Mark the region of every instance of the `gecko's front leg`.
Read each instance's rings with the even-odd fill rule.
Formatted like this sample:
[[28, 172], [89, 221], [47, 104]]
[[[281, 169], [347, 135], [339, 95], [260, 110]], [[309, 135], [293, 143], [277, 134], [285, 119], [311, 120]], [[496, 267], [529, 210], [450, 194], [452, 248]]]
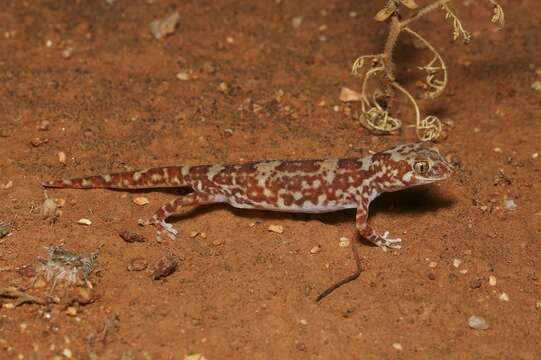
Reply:
[[200, 205], [222, 202], [224, 201], [219, 196], [206, 194], [201, 192], [194, 192], [173, 200], [166, 204], [156, 211], [151, 220], [150, 223], [156, 226], [157, 236], [158, 241], [162, 241], [162, 234], [166, 234], [170, 239], [175, 240], [178, 232], [173, 226], [172, 224], [166, 222], [167, 218], [172, 215], [181, 213], [181, 211], [188, 207], [196, 207]]
[[379, 235], [368, 223], [368, 213], [369, 201], [361, 201], [356, 214], [356, 226], [361, 236], [378, 246], [385, 250], [388, 248], [397, 249], [401, 249], [401, 238], [392, 239], [388, 238], [388, 231], [385, 231], [383, 235]]

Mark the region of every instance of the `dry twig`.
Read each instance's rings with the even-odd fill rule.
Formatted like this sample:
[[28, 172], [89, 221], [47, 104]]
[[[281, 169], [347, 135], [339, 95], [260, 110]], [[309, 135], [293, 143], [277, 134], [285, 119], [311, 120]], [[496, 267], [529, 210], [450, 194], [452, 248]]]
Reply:
[[[426, 73], [426, 96], [431, 99], [440, 95], [446, 87], [448, 79], [447, 68], [443, 59], [436, 49], [421, 35], [409, 28], [410, 24], [418, 19], [435, 10], [440, 9], [444, 11], [446, 19], [451, 19], [453, 27], [453, 37], [456, 41], [461, 36], [466, 44], [472, 39], [469, 32], [465, 30], [461, 22], [449, 6], [452, 0], [438, 0], [420, 9], [407, 19], [402, 20], [400, 16], [400, 9], [402, 5], [410, 9], [417, 9], [418, 7], [414, 0], [387, 0], [386, 5], [375, 16], [376, 21], [388, 21], [390, 26], [386, 42], [382, 53], [373, 55], [363, 55], [356, 60], [353, 65], [353, 73], [362, 79], [361, 104], [361, 124], [370, 130], [380, 133], [390, 133], [402, 128], [401, 120], [392, 116], [388, 100], [384, 104], [378, 100], [382, 98], [393, 99], [395, 90], [403, 94], [412, 105], [415, 111], [417, 137], [424, 142], [437, 139], [441, 133], [441, 121], [433, 114], [422, 119], [417, 102], [410, 92], [397, 83], [394, 71], [393, 54], [400, 33], [404, 31], [413, 36], [424, 44], [434, 56], [428, 65], [417, 67]], [[494, 0], [487, 0], [494, 6], [494, 14], [491, 21], [503, 28], [504, 22], [504, 12], [500, 5]], [[383, 90], [376, 90], [373, 94], [368, 95], [368, 81], [374, 78], [378, 79], [384, 83]]]

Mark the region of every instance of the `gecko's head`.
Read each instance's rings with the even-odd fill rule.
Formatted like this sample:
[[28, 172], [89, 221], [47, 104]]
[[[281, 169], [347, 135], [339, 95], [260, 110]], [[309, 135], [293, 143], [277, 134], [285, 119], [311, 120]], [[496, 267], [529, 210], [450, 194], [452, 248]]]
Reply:
[[382, 182], [384, 185], [382, 190], [387, 191], [395, 191], [414, 186], [426, 184], [446, 179], [453, 173], [453, 167], [439, 152], [435, 145], [428, 143], [414, 143], [412, 144], [399, 145], [382, 152], [385, 164], [383, 173], [387, 174]]

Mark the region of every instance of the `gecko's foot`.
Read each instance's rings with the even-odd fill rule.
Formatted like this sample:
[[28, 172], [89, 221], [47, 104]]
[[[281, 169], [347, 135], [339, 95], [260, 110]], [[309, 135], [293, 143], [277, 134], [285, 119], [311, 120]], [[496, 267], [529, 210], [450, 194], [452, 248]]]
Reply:
[[176, 240], [176, 236], [179, 232], [174, 228], [172, 224], [168, 223], [163, 220], [159, 221], [153, 222], [157, 229], [157, 239], [159, 242], [162, 241], [162, 234], [166, 234], [171, 240]]
[[379, 245], [386, 252], [387, 248], [392, 249], [400, 249], [401, 247], [401, 241], [403, 241], [399, 238], [393, 239], [388, 238], [389, 232], [385, 230], [385, 233], [381, 236], [383, 240]]

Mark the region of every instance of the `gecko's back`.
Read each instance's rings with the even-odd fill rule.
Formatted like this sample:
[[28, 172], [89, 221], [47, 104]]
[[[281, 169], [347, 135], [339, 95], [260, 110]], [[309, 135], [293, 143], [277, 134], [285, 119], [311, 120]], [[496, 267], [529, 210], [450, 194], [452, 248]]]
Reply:
[[42, 183], [45, 187], [68, 188], [96, 188], [129, 189], [179, 187], [189, 187], [196, 191], [219, 197], [233, 206], [241, 208], [255, 208], [282, 211], [325, 212], [357, 207], [356, 197], [360, 195], [358, 191], [364, 179], [368, 177], [368, 159], [329, 159], [325, 160], [313, 160], [265, 161], [242, 164], [222, 165], [173, 166], [152, 168], [144, 170], [83, 177], [66, 180], [58, 180]]

